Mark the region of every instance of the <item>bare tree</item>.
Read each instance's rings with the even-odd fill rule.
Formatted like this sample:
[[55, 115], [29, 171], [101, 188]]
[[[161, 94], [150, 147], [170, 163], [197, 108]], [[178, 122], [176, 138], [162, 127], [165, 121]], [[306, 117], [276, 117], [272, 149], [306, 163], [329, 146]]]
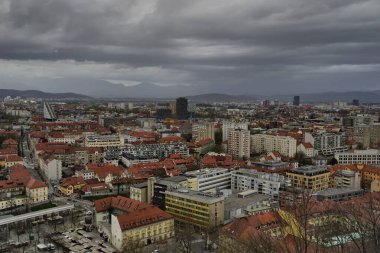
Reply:
[[181, 251], [185, 253], [191, 253], [192, 251], [192, 244], [195, 239], [196, 232], [193, 225], [189, 224], [184, 224], [182, 223], [175, 227], [176, 228], [175, 232], [175, 236], [177, 243], [178, 241], [181, 247]]

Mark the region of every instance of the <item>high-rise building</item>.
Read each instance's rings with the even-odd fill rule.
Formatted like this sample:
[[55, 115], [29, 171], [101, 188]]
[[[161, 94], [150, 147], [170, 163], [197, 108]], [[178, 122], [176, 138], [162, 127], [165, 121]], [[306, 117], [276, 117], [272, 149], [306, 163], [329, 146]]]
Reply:
[[48, 102], [44, 102], [44, 107], [43, 111], [44, 119], [54, 121], [58, 118], [57, 117], [52, 107]]
[[353, 99], [352, 105], [353, 104], [355, 106], [359, 106], [360, 104], [358, 99]]
[[206, 139], [210, 139], [214, 140], [215, 139], [214, 134], [215, 136], [215, 128], [214, 123], [210, 122], [205, 122], [203, 123], [197, 123], [193, 124], [192, 129], [192, 134], [193, 140], [198, 141], [204, 140]]
[[280, 153], [281, 155], [289, 157], [294, 157], [297, 151], [297, 140], [291, 136], [287, 136], [267, 134], [255, 134], [251, 136], [251, 148], [253, 153], [260, 154], [266, 152], [271, 152], [276, 151]]
[[235, 129], [241, 129], [248, 130], [248, 124], [245, 122], [237, 122], [229, 120], [224, 120], [223, 123], [223, 134], [222, 132], [223, 137], [223, 141], [227, 140], [229, 135], [229, 131]]
[[249, 130], [239, 129], [230, 129], [228, 139], [228, 143], [227, 150], [228, 148], [228, 153], [231, 154], [234, 159], [243, 159], [241, 158], [249, 159], [250, 157], [250, 134]]
[[176, 111], [177, 119], [181, 120], [185, 120], [188, 119], [189, 115], [188, 108], [188, 100], [186, 98], [182, 97], [178, 98], [177, 97], [176, 104]]
[[300, 96], [294, 96], [293, 103], [294, 106], [299, 106], [300, 104]]

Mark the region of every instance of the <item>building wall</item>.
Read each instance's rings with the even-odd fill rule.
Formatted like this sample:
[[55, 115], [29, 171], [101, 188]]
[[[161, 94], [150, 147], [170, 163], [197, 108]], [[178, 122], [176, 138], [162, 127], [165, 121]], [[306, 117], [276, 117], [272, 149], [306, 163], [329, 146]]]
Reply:
[[209, 204], [200, 200], [196, 201], [186, 197], [186, 194], [181, 197], [166, 192], [166, 211], [175, 217], [176, 220], [180, 222], [190, 224], [200, 228], [205, 229], [223, 224], [224, 218], [224, 200], [222, 200], [212, 204]]
[[306, 189], [314, 191], [319, 191], [324, 190], [329, 188], [329, 182], [330, 172], [328, 172], [313, 176], [310, 176], [288, 172], [286, 174], [289, 179], [290, 179], [293, 186], [293, 187], [297, 188]]
[[241, 158], [249, 159], [250, 157], [250, 147], [251, 149], [250, 140], [250, 133], [248, 130], [238, 129], [230, 129], [229, 131], [228, 142], [228, 146], [227, 150], [229, 154], [231, 154], [234, 159], [243, 159]]
[[174, 219], [171, 219], [153, 223], [149, 224], [150, 225], [141, 226], [123, 231], [121, 229], [116, 216], [112, 215], [111, 220], [111, 232], [112, 230], [111, 242], [118, 250], [122, 250], [128, 243], [130, 243], [143, 245], [169, 239], [174, 237]]

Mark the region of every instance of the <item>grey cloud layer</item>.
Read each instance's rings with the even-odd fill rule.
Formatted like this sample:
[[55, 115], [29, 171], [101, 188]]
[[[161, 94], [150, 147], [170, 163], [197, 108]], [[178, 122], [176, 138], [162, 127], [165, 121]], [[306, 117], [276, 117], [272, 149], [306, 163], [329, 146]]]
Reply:
[[[378, 81], [380, 66], [380, 0], [236, 0], [232, 1], [210, 0], [106, 0], [0, 0], [0, 67], [16, 72], [28, 65], [33, 69], [38, 65], [75, 65], [75, 72], [46, 69], [46, 76], [75, 76], [88, 77], [88, 62], [98, 65], [99, 73], [94, 77], [131, 81], [155, 81], [159, 83], [200, 85], [238, 93], [281, 93], [293, 90], [310, 91], [318, 89], [356, 89], [356, 80], [361, 80], [360, 88], [374, 89], [380, 86]], [[157, 75], [157, 70], [174, 76]], [[21, 73], [27, 77], [33, 78], [33, 74]], [[104, 64], [108, 66], [101, 75]]]

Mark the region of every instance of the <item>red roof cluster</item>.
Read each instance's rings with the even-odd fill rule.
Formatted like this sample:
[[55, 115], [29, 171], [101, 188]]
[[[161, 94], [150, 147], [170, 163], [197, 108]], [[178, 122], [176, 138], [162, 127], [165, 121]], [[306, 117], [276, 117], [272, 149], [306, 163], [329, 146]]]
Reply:
[[125, 169], [119, 166], [117, 166], [110, 164], [100, 164], [102, 165], [94, 164], [88, 164], [87, 167], [87, 169], [93, 171], [95, 175], [97, 175], [100, 179], [104, 179], [109, 175], [111, 174], [112, 175], [115, 177], [121, 177], [125, 171]]
[[163, 137], [159, 139], [159, 143], [171, 143], [184, 142], [184, 139], [182, 137], [176, 136], [166, 136], [168, 137]]
[[233, 161], [232, 156], [230, 155], [224, 154], [226, 155], [216, 155], [206, 154], [202, 159], [202, 161], [203, 167], [208, 168], [213, 168], [217, 167], [226, 168], [237, 168], [245, 165], [244, 161]]
[[167, 177], [176, 176], [182, 174], [179, 170], [176, 169], [177, 164], [176, 164], [175, 160], [169, 159], [165, 159], [164, 161], [158, 162], [154, 162], [139, 164], [135, 164], [131, 166], [128, 170], [128, 173], [132, 178], [137, 179], [146, 179], [150, 177]]
[[223, 229], [227, 232], [241, 240], [249, 239], [249, 237], [256, 234], [260, 231], [267, 230], [284, 225], [284, 221], [279, 214], [275, 211], [267, 212], [245, 217], [237, 219], [230, 223], [224, 226]]

